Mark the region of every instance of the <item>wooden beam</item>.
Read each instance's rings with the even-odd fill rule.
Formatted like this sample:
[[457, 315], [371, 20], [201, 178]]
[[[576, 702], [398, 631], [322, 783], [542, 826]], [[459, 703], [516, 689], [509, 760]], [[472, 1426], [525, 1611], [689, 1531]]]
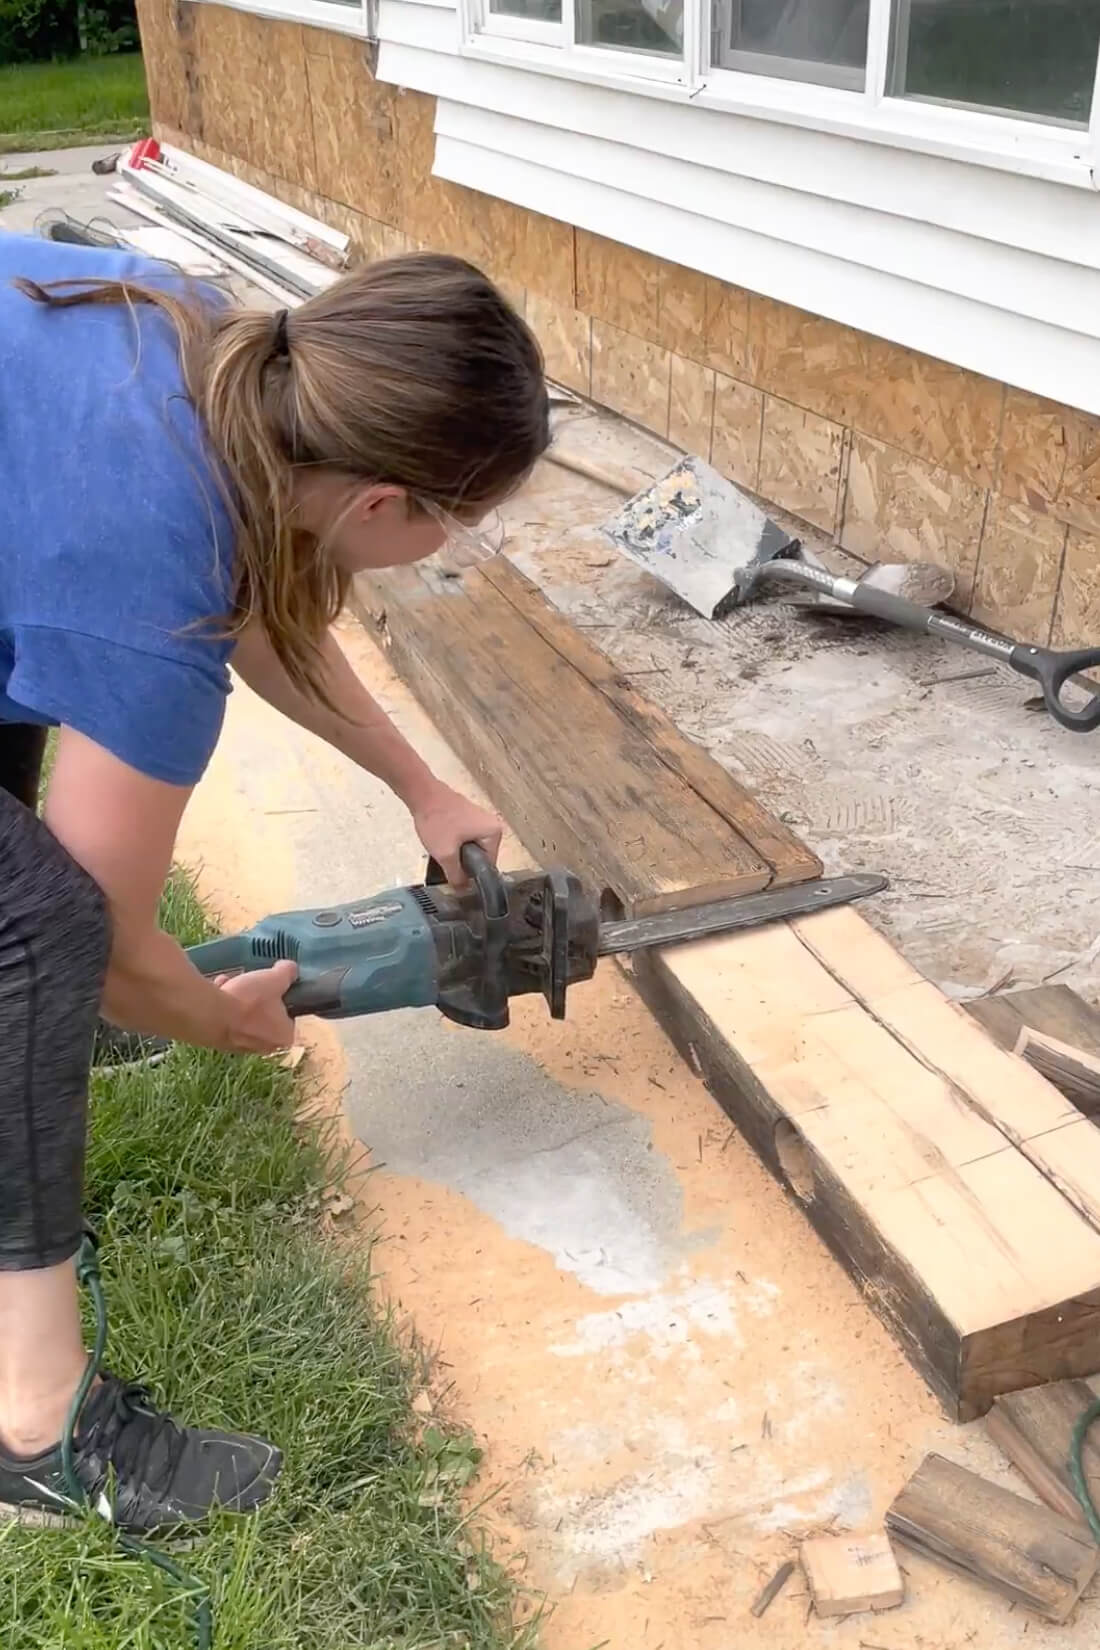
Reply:
[[[1088, 1522], [1072, 1484], [1069, 1468], [1071, 1440], [1076, 1423], [1097, 1395], [1083, 1379], [1053, 1383], [997, 1397], [984, 1422], [989, 1435], [1045, 1503], [1061, 1516], [1084, 1525]], [[1100, 1504], [1100, 1450], [1091, 1433], [1085, 1438], [1081, 1464], [1094, 1501]]]
[[[898, 1038], [877, 997], [860, 1001], [850, 983], [887, 943], [853, 910], [838, 910], [727, 937], [633, 957], [633, 975], [644, 998], [759, 1156], [791, 1193], [956, 1420], [983, 1414], [997, 1393], [1100, 1368], [1100, 1233], [991, 1119], [999, 1108], [1017, 1105], [1010, 1092], [1017, 1065], [1027, 1094], [1037, 1082], [1040, 1111], [1063, 1100], [1008, 1054], [1008, 1069], [969, 1071], [966, 1088], [944, 1074], [958, 1059], [948, 1046]], [[1095, 1126], [1077, 1116], [1077, 1129], [1096, 1135]]]
[[545, 860], [561, 860], [591, 881], [629, 916], [817, 877], [821, 862], [717, 764], [642, 699], [511, 564], [501, 561], [447, 576], [426, 565], [376, 572], [357, 581], [357, 604], [371, 616], [397, 669], [521, 836]]
[[[646, 1001], [752, 1146], [797, 1202], [956, 1419], [982, 1414], [998, 1393], [1100, 1369], [1100, 1133], [1032, 1070], [997, 1045], [908, 966], [855, 910], [837, 910], [736, 935], [635, 956], [629, 966]], [[451, 579], [402, 568], [360, 583], [360, 598], [393, 662], [537, 860], [563, 860], [634, 911], [697, 897], [723, 869], [746, 892], [760, 878], [798, 880], [817, 863], [766, 811], [683, 737], [515, 572], [495, 563]]]
[[890, 1507], [886, 1516], [887, 1529], [896, 1540], [924, 1555], [969, 1576], [1008, 1599], [1056, 1622], [1066, 1621], [1097, 1568], [1100, 1553], [1085, 1530], [933, 1453], [924, 1462]]

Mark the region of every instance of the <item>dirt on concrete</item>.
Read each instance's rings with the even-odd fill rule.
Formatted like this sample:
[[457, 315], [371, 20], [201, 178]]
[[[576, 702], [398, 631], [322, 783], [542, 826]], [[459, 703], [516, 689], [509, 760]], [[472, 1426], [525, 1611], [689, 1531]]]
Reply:
[[[1072, 986], [1094, 1002], [1100, 995], [1100, 737], [1067, 732], [1034, 705], [1036, 685], [966, 650], [857, 617], [824, 617], [766, 596], [717, 623], [706, 621], [620, 555], [598, 529], [622, 502], [614, 491], [545, 463], [510, 511], [509, 554], [638, 686], [820, 852], [829, 871], [883, 870], [890, 876], [890, 891], [864, 907], [864, 915], [896, 941], [913, 964], [955, 999], [1054, 979]], [[660, 475], [678, 455], [672, 447], [608, 414], [580, 405], [560, 412], [562, 445], [643, 477]], [[831, 549], [811, 527], [771, 511], [836, 569], [857, 565]]]
[[[456, 1029], [428, 1011], [322, 1028], [309, 1063], [370, 1153], [359, 1191], [364, 1229], [379, 1230], [375, 1266], [402, 1322], [436, 1353], [430, 1404], [472, 1430], [487, 1452], [477, 1492], [488, 1497], [478, 1516], [523, 1583], [551, 1606], [541, 1632], [547, 1650], [730, 1650], [734, 1644], [843, 1646], [847, 1650], [960, 1650], [969, 1645], [1070, 1650], [1100, 1634], [1096, 1603], [1086, 1602], [1068, 1628], [1041, 1623], [922, 1561], [903, 1556], [909, 1598], [897, 1611], [828, 1623], [812, 1617], [799, 1571], [759, 1622], [748, 1611], [764, 1581], [814, 1531], [871, 1528], [926, 1450], [936, 1449], [1008, 1484], [1013, 1476], [980, 1428], [952, 1427], [847, 1278], [680, 1060], [613, 964], [572, 995], [569, 1020], [555, 1024], [534, 1000], [517, 1002], [511, 1030], [494, 1038]], [[238, 691], [214, 766], [190, 807], [182, 849], [230, 923], [279, 907], [321, 903], [417, 877], [421, 856], [401, 808], [384, 789]], [[474, 788], [361, 631], [343, 638], [369, 687], [445, 779]]]

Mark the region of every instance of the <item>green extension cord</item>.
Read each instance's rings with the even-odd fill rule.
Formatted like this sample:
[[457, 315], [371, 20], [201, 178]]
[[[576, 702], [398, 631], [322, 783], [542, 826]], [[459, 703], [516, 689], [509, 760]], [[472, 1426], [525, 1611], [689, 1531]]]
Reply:
[[1094, 1539], [1100, 1544], [1100, 1519], [1086, 1480], [1083, 1465], [1083, 1449], [1089, 1429], [1100, 1417], [1100, 1400], [1096, 1400], [1085, 1409], [1075, 1424], [1071, 1440], [1069, 1468], [1074, 1489]]
[[[76, 1263], [77, 1281], [88, 1289], [93, 1302], [96, 1323], [93, 1349], [67, 1414], [61, 1443], [62, 1465], [68, 1491], [77, 1506], [87, 1505], [88, 1497], [75, 1469], [74, 1444], [82, 1408], [101, 1368], [106, 1346], [108, 1329], [106, 1305], [95, 1239], [86, 1233]], [[197, 1650], [213, 1650], [213, 1615], [211, 1599], [205, 1586], [156, 1548], [122, 1532], [117, 1532], [118, 1545], [128, 1554], [149, 1561], [195, 1598], [193, 1625]]]

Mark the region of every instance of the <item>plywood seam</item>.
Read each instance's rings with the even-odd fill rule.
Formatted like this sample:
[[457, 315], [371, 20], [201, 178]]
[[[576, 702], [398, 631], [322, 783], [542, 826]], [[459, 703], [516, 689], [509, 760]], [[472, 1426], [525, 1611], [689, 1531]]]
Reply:
[[[960, 1103], [973, 1111], [1001, 1134], [1008, 1144], [1016, 1148], [1050, 1184], [1077, 1212], [1094, 1231], [1100, 1233], [1100, 1221], [1084, 1199], [1079, 1196], [1037, 1156], [1028, 1149], [1031, 1138], [1038, 1139], [1042, 1136], [1026, 1137], [1020, 1135], [989, 1110], [979, 1097], [936, 1064], [902, 1032], [890, 1024], [861, 993], [839, 975], [796, 924], [789, 924], [799, 942], [864, 1011], [926, 1070], [940, 1080]], [[1085, 1120], [1069, 1118], [1046, 1133], [1057, 1133], [1068, 1122]]]

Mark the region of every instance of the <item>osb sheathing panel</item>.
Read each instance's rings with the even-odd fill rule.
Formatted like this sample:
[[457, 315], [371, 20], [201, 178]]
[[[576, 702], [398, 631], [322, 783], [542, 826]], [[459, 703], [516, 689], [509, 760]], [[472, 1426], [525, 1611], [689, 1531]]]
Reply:
[[535, 327], [554, 377], [707, 457], [725, 474], [807, 519], [862, 556], [931, 559], [956, 572], [958, 602], [985, 622], [1034, 641], [1084, 642], [1100, 636], [1100, 419], [1049, 402], [571, 226], [432, 176], [434, 99], [375, 81], [368, 46], [350, 37], [187, 0], [137, 0], [156, 131], [346, 232], [357, 263], [420, 246], [455, 252], [486, 268]]

